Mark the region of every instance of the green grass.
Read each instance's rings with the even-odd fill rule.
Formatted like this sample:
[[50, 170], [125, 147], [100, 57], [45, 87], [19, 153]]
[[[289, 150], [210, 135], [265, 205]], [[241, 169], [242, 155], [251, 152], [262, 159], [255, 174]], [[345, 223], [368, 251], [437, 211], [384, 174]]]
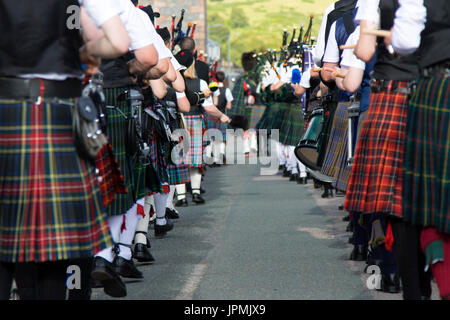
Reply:
[[[327, 6], [335, 0], [250, 0], [246, 1], [238, 0], [207, 0], [208, 6], [208, 24], [211, 26], [219, 24], [222, 26], [211, 27], [209, 33], [210, 38], [221, 44], [221, 49], [222, 57], [227, 58], [227, 45], [228, 35], [231, 31], [231, 57], [233, 62], [240, 66], [240, 57], [243, 51], [260, 50], [264, 50], [268, 48], [279, 48], [282, 43], [282, 37], [283, 29], [287, 29], [289, 33], [289, 40], [290, 40], [294, 26], [298, 27], [297, 36], [301, 24], [304, 24], [306, 29], [308, 25], [310, 15], [314, 15], [312, 35], [316, 37], [319, 29], [323, 13]], [[235, 13], [234, 20], [231, 14], [233, 8]]]

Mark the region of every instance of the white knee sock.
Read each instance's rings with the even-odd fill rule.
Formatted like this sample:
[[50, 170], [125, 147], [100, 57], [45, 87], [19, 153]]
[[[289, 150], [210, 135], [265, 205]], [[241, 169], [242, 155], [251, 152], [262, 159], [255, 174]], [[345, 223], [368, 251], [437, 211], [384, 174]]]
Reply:
[[[118, 244], [120, 236], [120, 231], [122, 224], [124, 215], [118, 215], [109, 218], [108, 223], [113, 242]], [[102, 250], [98, 253], [95, 255], [101, 257], [112, 263], [114, 258], [113, 251], [112, 252], [113, 248], [112, 246]]]
[[165, 217], [166, 213], [166, 209], [168, 194], [164, 194], [158, 193], [154, 195], [155, 206], [156, 214], [156, 224], [159, 225], [165, 225], [167, 222]]
[[287, 146], [288, 156], [289, 167], [292, 169], [290, 169], [292, 173], [293, 174], [297, 174], [299, 173], [297, 165], [297, 160], [295, 156], [294, 149], [295, 151], [295, 146]]
[[173, 201], [176, 188], [175, 185], [170, 185], [170, 193], [169, 191], [167, 202], [167, 206], [169, 209], [177, 211], [174, 207]]
[[300, 173], [300, 177], [302, 178], [306, 178], [307, 176], [306, 168], [297, 158], [297, 161]]
[[251, 132], [250, 130], [250, 148], [251, 152], [256, 153], [258, 152], [258, 147], [257, 136], [256, 131], [252, 130]]
[[286, 165], [286, 159], [284, 155], [284, 150], [283, 146], [280, 142], [276, 142], [276, 148], [278, 157], [279, 165]]
[[195, 193], [200, 194], [201, 180], [202, 176], [199, 168], [190, 168], [190, 173], [191, 183], [192, 193], [195, 194]]
[[[151, 205], [150, 201], [146, 201], [148, 197], [150, 198], [151, 196], [147, 196], [147, 197], [137, 200], [138, 206], [143, 206], [144, 210], [145, 217], [141, 218], [137, 223], [136, 232], [138, 232], [138, 231], [147, 233], [150, 220], [150, 215]], [[134, 237], [135, 243], [137, 243], [146, 244], [147, 242], [146, 235], [141, 233], [135, 233], [135, 239]]]
[[182, 200], [186, 198], [186, 185], [184, 184], [178, 184], [177, 186], [176, 184], [177, 198], [178, 200]]
[[120, 241], [119, 247], [120, 251], [118, 255], [127, 260], [130, 260], [132, 256], [131, 248], [132, 241], [134, 237], [137, 225], [139, 220], [142, 216], [137, 214], [137, 203], [126, 213], [125, 226], [121, 232], [119, 239], [119, 243]]

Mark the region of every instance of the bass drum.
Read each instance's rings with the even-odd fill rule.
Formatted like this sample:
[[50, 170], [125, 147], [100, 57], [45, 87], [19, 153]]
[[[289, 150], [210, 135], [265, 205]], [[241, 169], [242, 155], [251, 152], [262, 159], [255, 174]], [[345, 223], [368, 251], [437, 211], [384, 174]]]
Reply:
[[320, 136], [323, 129], [324, 115], [324, 110], [320, 108], [313, 111], [306, 131], [303, 136], [302, 139], [296, 147], [295, 150], [295, 154], [299, 161], [303, 164], [308, 168], [311, 175], [318, 180], [325, 183], [332, 183], [332, 177], [327, 176], [321, 173], [321, 168], [317, 165], [317, 161], [319, 157], [318, 146], [318, 141]]

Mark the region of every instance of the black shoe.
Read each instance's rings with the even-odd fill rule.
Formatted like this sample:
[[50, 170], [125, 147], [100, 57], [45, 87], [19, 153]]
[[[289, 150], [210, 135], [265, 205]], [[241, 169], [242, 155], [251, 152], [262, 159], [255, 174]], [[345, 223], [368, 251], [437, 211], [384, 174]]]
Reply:
[[279, 171], [283, 171], [285, 169], [285, 165], [279, 165], [278, 169]]
[[356, 261], [366, 261], [367, 259], [367, 247], [360, 245], [356, 245], [358, 246], [354, 246], [354, 248], [350, 256], [349, 260]]
[[192, 196], [192, 202], [196, 203], [197, 204], [204, 204], [205, 202], [205, 200], [199, 195], [201, 194], [195, 193]]
[[154, 258], [148, 249], [148, 248], [145, 244], [139, 243], [135, 245], [133, 253], [133, 258], [137, 260], [139, 262], [154, 262], [155, 260]]
[[104, 289], [104, 291], [107, 295], [118, 298], [127, 296], [127, 292], [126, 287], [120, 277], [116, 272], [113, 264], [103, 258], [99, 257], [95, 257], [94, 262], [94, 267], [91, 273], [91, 276], [93, 280], [100, 282]]
[[[342, 205], [341, 204], [338, 208], [339, 211], [343, 211], [344, 210], [344, 206]], [[346, 221], [350, 221], [348, 220], [343, 220]], [[348, 218], [349, 220], [349, 216], [348, 214]]]
[[353, 226], [353, 221], [350, 221], [347, 226], [346, 228], [346, 232], [353, 232], [354, 227]]
[[175, 206], [176, 207], [188, 207], [188, 203], [186, 198], [179, 200], [176, 201]]
[[332, 198], [333, 196], [333, 189], [329, 187], [325, 187], [325, 191], [324, 192], [321, 196], [323, 198]]
[[127, 260], [122, 257], [118, 256], [114, 259], [114, 265], [116, 269], [116, 272], [123, 277], [128, 278], [132, 278], [139, 279], [143, 278], [143, 274], [136, 267], [133, 261], [134, 260]]
[[206, 193], [206, 190], [201, 187], [200, 190], [201, 195], [202, 194]]
[[348, 243], [351, 244], [355, 243], [354, 242], [354, 237], [352, 236], [348, 239]]
[[346, 222], [350, 221], [350, 215], [346, 215], [348, 216], [346, 216], [342, 219], [345, 223]]
[[289, 179], [289, 181], [293, 181], [294, 182], [298, 180], [299, 179], [299, 175], [297, 174], [292, 174]]
[[168, 208], [166, 208], [166, 218], [171, 219], [179, 219], [179, 215], [175, 210]]
[[159, 225], [155, 223], [154, 230], [155, 237], [162, 237], [166, 235], [168, 231], [170, 231], [172, 230], [174, 226], [172, 221], [170, 219], [166, 219], [167, 223], [164, 225]]
[[285, 168], [283, 172], [283, 175], [282, 176], [287, 178], [290, 177], [291, 173], [291, 172], [286, 169], [288, 168]]
[[307, 184], [307, 180], [304, 176], [303, 178], [298, 177], [297, 182], [297, 184]]
[[384, 292], [389, 293], [398, 293], [401, 291], [400, 286], [400, 281], [398, 275], [399, 274], [382, 274], [381, 283], [381, 289], [378, 290]]

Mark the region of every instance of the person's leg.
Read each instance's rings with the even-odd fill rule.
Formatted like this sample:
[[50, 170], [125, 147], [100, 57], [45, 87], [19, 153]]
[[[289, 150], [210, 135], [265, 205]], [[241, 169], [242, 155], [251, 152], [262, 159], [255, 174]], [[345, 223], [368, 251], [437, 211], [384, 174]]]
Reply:
[[69, 290], [68, 300], [90, 300], [92, 291], [91, 286], [91, 274], [93, 267], [93, 258], [88, 258], [84, 259], [80, 259], [72, 260], [71, 264], [76, 265], [80, 267], [81, 275], [81, 284], [80, 289], [73, 289]]
[[66, 300], [67, 290], [66, 284], [67, 276], [67, 270], [68, 266], [72, 264], [71, 261], [58, 261], [56, 262], [52, 262], [36, 263], [36, 276], [35, 280], [36, 288], [35, 286], [36, 298], [38, 300]]
[[354, 248], [350, 256], [350, 260], [357, 261], [366, 261], [367, 258], [368, 242], [367, 230], [364, 224], [364, 215], [358, 212], [352, 212], [351, 217], [352, 215], [353, 229], [353, 240]]
[[170, 220], [166, 218], [166, 209], [168, 194], [160, 193], [154, 194], [154, 200], [155, 204], [156, 214], [155, 233], [155, 237], [161, 237], [165, 235], [169, 231], [173, 229], [173, 224]]
[[150, 214], [152, 209], [154, 210], [152, 203], [153, 203], [153, 196], [145, 196], [147, 197], [137, 200], [138, 206], [143, 207], [144, 214], [145, 216], [139, 220], [136, 229], [134, 241], [135, 243], [133, 255], [136, 260], [140, 262], [154, 262], [155, 260], [149, 250], [150, 248], [150, 242], [147, 237], [148, 230], [150, 221]]
[[191, 187], [192, 189], [192, 201], [198, 204], [202, 204], [205, 202], [203, 198], [200, 195], [201, 182], [202, 176], [200, 170], [200, 168], [190, 168]]
[[[118, 215], [109, 218], [108, 223], [111, 235], [114, 243], [118, 243], [119, 241], [120, 236], [120, 232], [123, 221], [123, 216], [125, 215]], [[104, 249], [95, 255], [96, 257], [100, 257], [106, 260], [111, 263], [113, 262], [114, 258], [113, 247], [109, 247], [105, 249]]]
[[0, 262], [0, 300], [9, 300], [14, 274], [14, 264], [12, 263]]

